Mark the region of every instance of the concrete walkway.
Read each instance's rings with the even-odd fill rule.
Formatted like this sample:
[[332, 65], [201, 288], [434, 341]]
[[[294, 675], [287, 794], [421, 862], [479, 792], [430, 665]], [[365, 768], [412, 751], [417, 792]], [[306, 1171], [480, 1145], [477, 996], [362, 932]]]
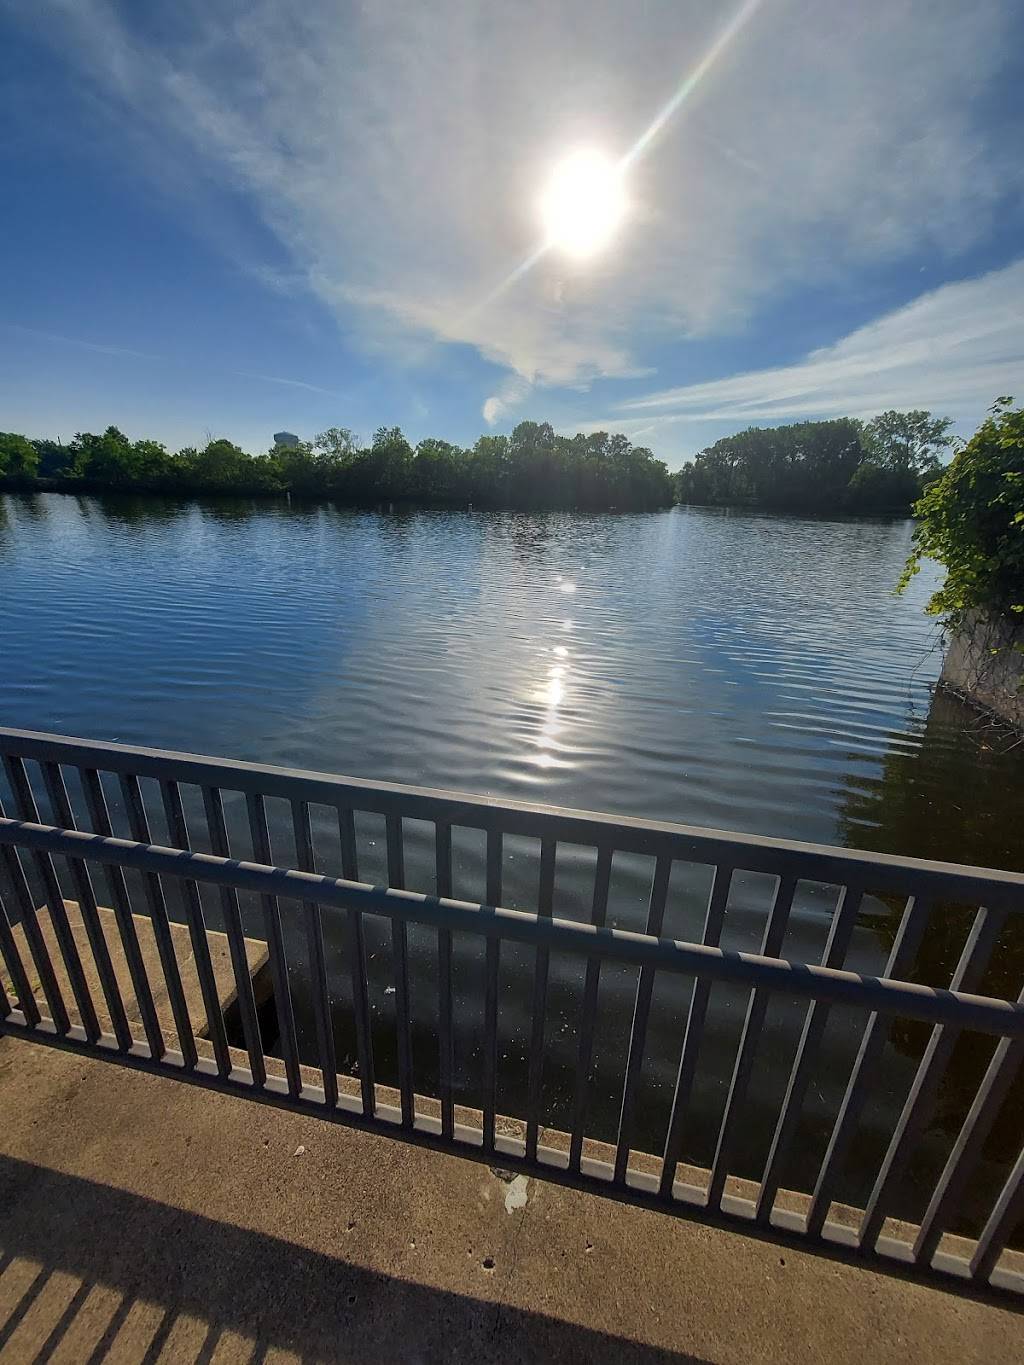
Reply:
[[358, 1362], [709, 1361], [1024, 1362], [1024, 1322], [1008, 1305], [986, 1303], [536, 1182], [506, 1182], [484, 1167], [157, 1078], [3, 1036], [0, 1049], [0, 1362], [332, 1360]]

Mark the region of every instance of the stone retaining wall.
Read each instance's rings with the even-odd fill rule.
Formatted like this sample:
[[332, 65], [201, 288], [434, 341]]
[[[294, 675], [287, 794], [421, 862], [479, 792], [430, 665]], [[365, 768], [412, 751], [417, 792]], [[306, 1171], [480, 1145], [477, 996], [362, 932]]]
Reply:
[[1024, 621], [1004, 616], [991, 618], [977, 611], [967, 618], [963, 627], [952, 635], [939, 682], [964, 696], [969, 701], [1024, 731]]

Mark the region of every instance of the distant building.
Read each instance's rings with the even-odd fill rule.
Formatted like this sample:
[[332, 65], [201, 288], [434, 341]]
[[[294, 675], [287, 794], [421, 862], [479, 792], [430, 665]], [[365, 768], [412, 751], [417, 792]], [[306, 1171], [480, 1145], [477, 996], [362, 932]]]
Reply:
[[275, 446], [298, 446], [300, 443], [300, 438], [293, 433], [286, 431], [283, 431], [274, 433], [274, 442]]

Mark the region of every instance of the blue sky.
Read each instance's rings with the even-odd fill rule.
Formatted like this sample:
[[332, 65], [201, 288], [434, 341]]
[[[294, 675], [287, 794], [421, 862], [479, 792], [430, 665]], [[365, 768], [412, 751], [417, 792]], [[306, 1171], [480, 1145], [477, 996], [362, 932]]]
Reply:
[[[153, 5], [106, 0], [0, 0], [0, 169], [6, 193], [0, 231], [0, 429], [64, 437], [111, 423], [176, 447], [224, 433], [256, 452], [282, 427], [306, 436], [337, 423], [367, 436], [381, 423], [464, 442], [532, 416], [564, 429], [621, 429], [675, 466], [711, 441], [745, 425], [921, 405], [951, 416], [968, 433], [997, 394], [1024, 396], [1024, 14], [1015, 0], [792, 0], [515, 3], [406, 0], [355, 5], [333, 0], [185, 0]], [[606, 251], [582, 263], [551, 250], [502, 288], [540, 241], [539, 196], [552, 163], [578, 146], [632, 158], [626, 180], [629, 213]]]

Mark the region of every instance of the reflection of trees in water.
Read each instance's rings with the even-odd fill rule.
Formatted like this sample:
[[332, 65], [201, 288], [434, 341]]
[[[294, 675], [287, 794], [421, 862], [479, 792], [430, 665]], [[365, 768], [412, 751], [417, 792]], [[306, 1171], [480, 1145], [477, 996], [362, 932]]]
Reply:
[[262, 524], [271, 516], [294, 523], [306, 522], [323, 514], [325, 506], [296, 499], [290, 502], [282, 499], [270, 503], [265, 499], [241, 496], [209, 496], [201, 498], [154, 494], [106, 493], [102, 494], [76, 495], [74, 500], [83, 518], [88, 521], [98, 520], [113, 526], [128, 527], [169, 524], [190, 518], [198, 512], [212, 522], [224, 524], [241, 523], [258, 518]]
[[16, 518], [21, 520], [39, 522], [46, 519], [48, 507], [48, 499], [46, 495], [35, 493], [9, 493], [0, 496], [0, 504], [13, 511]]
[[979, 728], [977, 713], [951, 693], [939, 688], [934, 694], [918, 747], [908, 750], [904, 733], [894, 733], [879, 776], [865, 781], [848, 798], [840, 818], [840, 841], [850, 846], [899, 855], [1024, 871], [1024, 761], [1022, 751], [991, 744]]
[[[895, 734], [878, 776], [864, 781], [848, 797], [840, 818], [840, 840], [847, 845], [884, 853], [1020, 871], [1024, 869], [1024, 759], [1021, 752], [991, 741], [974, 710], [945, 690], [936, 690], [917, 747], [908, 750], [904, 737]], [[962, 1123], [993, 1052], [996, 1039], [970, 1032], [959, 1039], [944, 1077], [929, 1130], [908, 1177], [916, 1185], [934, 1179]], [[933, 986], [949, 986], [978, 907], [937, 902], [910, 977]], [[1000, 1177], [1020, 1149], [1024, 1128], [1024, 1095], [1019, 1084], [1012, 1089], [986, 1145], [985, 1162], [967, 1197], [971, 1216], [991, 1200]], [[1014, 1000], [1024, 983], [1024, 902], [1019, 912], [1009, 914], [978, 990], [985, 994]], [[890, 1033], [892, 1045], [902, 1055], [919, 1060], [932, 1033], [929, 1025], [896, 1019]], [[893, 914], [875, 929], [887, 943], [892, 941], [902, 906], [890, 900]]]
[[89, 520], [97, 519], [111, 526], [126, 527], [153, 525], [167, 525], [186, 518], [192, 509], [188, 500], [166, 497], [153, 497], [146, 495], [121, 494], [113, 495], [76, 497], [76, 501], [83, 517]]

